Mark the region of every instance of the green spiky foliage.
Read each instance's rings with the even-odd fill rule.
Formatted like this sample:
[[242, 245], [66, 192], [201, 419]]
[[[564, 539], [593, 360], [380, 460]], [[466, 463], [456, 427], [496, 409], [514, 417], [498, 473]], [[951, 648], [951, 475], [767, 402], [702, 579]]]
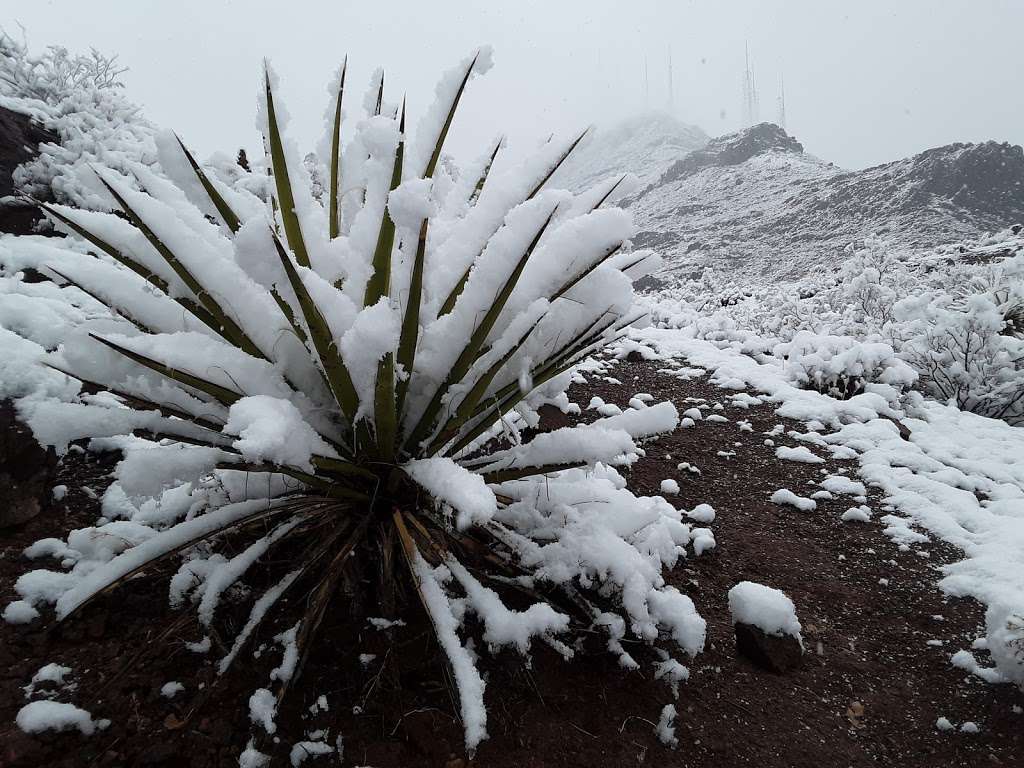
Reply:
[[[472, 57], [442, 94], [426, 142], [410, 161], [405, 104], [394, 110], [384, 103], [382, 79], [367, 124], [393, 142], [360, 143], [343, 159], [342, 126], [343, 67], [331, 109], [326, 200], [317, 216], [308, 216], [281, 123], [273, 77], [264, 75], [267, 206], [262, 216], [240, 208], [238, 193], [208, 172], [177, 138], [195, 205], [217, 231], [213, 237], [241, 258], [262, 241], [277, 276], [233, 294], [230, 280], [196, 256], [203, 239], [186, 239], [162, 214], [161, 199], [180, 206], [179, 194], [164, 180], [140, 172], [133, 184], [97, 168], [118, 219], [99, 219], [45, 204], [46, 215], [94, 254], [94, 270], [115, 268], [169, 308], [193, 342], [215, 349], [197, 365], [167, 329], [83, 271], [52, 267], [60, 279], [108, 307], [112, 317], [132, 325], [128, 336], [89, 331], [89, 337], [111, 362], [91, 369], [56, 359], [50, 365], [141, 414], [133, 434], [206, 452], [215, 476], [249, 475], [277, 489], [262, 498], [232, 502], [176, 524], [99, 568], [57, 602], [58, 617], [66, 621], [127, 580], [201, 544], [213, 545], [230, 535], [258, 535], [231, 578], [236, 579], [268, 551], [287, 552], [288, 572], [254, 604], [252, 616], [219, 666], [222, 674], [252, 639], [273, 603], [290, 593], [306, 606], [293, 636], [297, 662], [274, 694], [279, 705], [299, 679], [324, 616], [360, 592], [359, 606], [375, 615], [394, 616], [420, 600], [433, 624], [452, 668], [471, 750], [484, 736], [483, 722], [465, 702], [484, 689], [438, 604], [440, 573], [453, 574], [469, 595], [517, 593], [548, 607], [530, 633], [571, 656], [555, 633], [605, 620], [616, 590], [587, 596], [568, 579], [526, 579], [544, 558], [542, 548], [502, 512], [554, 499], [551, 478], [569, 478], [567, 497], [580, 493], [587, 469], [630, 453], [633, 438], [665, 429], [612, 423], [585, 442], [566, 432], [563, 452], [519, 440], [525, 403], [617, 337], [636, 319], [617, 298], [604, 305], [594, 285], [629, 291], [626, 273], [647, 256], [623, 253], [623, 229], [582, 237], [620, 181], [590, 197], [544, 193], [549, 180], [583, 138], [545, 148], [547, 155], [525, 166], [510, 190], [493, 188], [498, 141], [469, 177], [442, 181], [464, 191], [457, 220], [469, 229], [461, 261], [443, 262], [444, 247], [431, 248], [432, 224], [441, 204], [423, 205], [418, 217], [396, 202], [407, 188], [434, 195], [445, 140], [478, 58]], [[305, 454], [251, 450], [248, 443], [266, 422], [245, 420], [248, 406], [277, 403], [282, 442], [306, 442]], [[394, 333], [367, 363], [350, 339], [363, 319], [376, 311], [394, 319]], [[651, 556], [641, 534], [673, 511], [666, 506], [627, 529], [639, 573]], [[334, 258], [360, 259], [335, 244], [355, 241], [358, 230], [367, 244], [362, 269], [335, 269]], [[346, 171], [371, 162], [386, 187], [347, 185]], [[596, 511], [625, 492], [607, 481], [592, 500]], [[609, 578], [580, 558], [576, 566], [580, 580]], [[547, 247], [548, 258], [569, 254], [545, 273], [534, 257]], [[338, 307], [351, 305], [356, 319], [339, 331]], [[436, 363], [438, 338], [452, 349], [441, 371]], [[667, 589], [656, 573], [644, 577], [651, 592]], [[657, 558], [658, 567], [675, 559], [674, 545]], [[548, 499], [540, 500], [531, 481], [548, 488]], [[572, 229], [571, 238], [558, 239], [561, 226]], [[600, 221], [620, 222], [620, 210]], [[276, 383], [257, 387], [258, 375]], [[241, 305], [259, 300], [258, 311]]]

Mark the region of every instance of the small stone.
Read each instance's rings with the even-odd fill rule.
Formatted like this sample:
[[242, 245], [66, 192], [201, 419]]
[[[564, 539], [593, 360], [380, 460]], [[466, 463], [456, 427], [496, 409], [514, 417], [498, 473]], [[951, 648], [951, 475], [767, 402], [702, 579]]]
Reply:
[[797, 638], [791, 635], [770, 635], [754, 625], [742, 623], [734, 624], [737, 652], [747, 658], [756, 665], [773, 672], [782, 673], [799, 666], [802, 662], [803, 650]]

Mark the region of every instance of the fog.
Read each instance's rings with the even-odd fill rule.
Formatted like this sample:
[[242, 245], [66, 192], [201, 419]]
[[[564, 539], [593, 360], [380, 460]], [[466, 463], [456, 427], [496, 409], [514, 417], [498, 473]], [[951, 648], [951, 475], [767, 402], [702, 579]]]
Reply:
[[[346, 53], [350, 59], [349, 114], [358, 108], [371, 71], [379, 65], [386, 67], [386, 98], [396, 102], [407, 92], [412, 122], [430, 99], [436, 76], [482, 43], [495, 47], [495, 68], [470, 88], [449, 145], [455, 154], [477, 154], [491, 137], [502, 132], [521, 147], [552, 132], [566, 133], [651, 109], [667, 110], [715, 136], [741, 128], [744, 46], [748, 44], [763, 120], [776, 121], [780, 79], [785, 78], [787, 128], [810, 152], [848, 168], [867, 167], [952, 141], [1024, 141], [1024, 102], [1019, 92], [1024, 4], [1013, 0], [862, 2], [694, 2], [614, 1], [469, 3], [443, 0], [408, 2], [234, 2], [200, 1], [36, 0], [32, 4], [6, 1], [0, 22], [13, 35], [24, 25], [33, 50], [57, 43], [78, 51], [92, 46], [120, 57], [128, 94], [154, 122], [173, 128], [202, 153], [260, 146], [254, 127], [254, 103], [262, 56], [269, 57], [282, 78], [282, 95], [292, 116], [294, 135], [308, 147], [319, 134], [326, 99], [325, 84]], [[672, 62], [672, 94], [668, 88], [669, 56]]]

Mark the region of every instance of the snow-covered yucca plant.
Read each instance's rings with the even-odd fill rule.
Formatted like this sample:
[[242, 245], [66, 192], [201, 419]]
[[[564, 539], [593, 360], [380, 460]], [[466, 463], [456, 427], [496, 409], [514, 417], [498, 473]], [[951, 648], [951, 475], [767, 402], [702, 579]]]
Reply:
[[[284, 660], [250, 702], [252, 718], [271, 734], [278, 705], [298, 677], [322, 619], [353, 589], [372, 589], [364, 604], [390, 620], [425, 608], [453, 674], [470, 751], [487, 735], [483, 680], [473, 648], [511, 646], [526, 654], [534, 638], [571, 657], [573, 630], [598, 629], [627, 669], [640, 665], [621, 642], [670, 640], [691, 656], [703, 649], [705, 625], [691, 601], [662, 578], [690, 542], [690, 528], [663, 498], [635, 498], [615, 468], [638, 457], [636, 440], [675, 428], [678, 413], [666, 402], [581, 425], [538, 433], [535, 407], [546, 401], [569, 407], [564, 391], [576, 363], [599, 350], [633, 322], [631, 281], [657, 258], [628, 246], [633, 227], [625, 210], [603, 206], [615, 181], [576, 196], [545, 185], [578, 141], [548, 140], [520, 162], [495, 162], [501, 141], [456, 173], [438, 161], [467, 81], [490, 66], [490, 51], [482, 50], [445, 75], [413, 138], [407, 137], [405, 109], [386, 104], [379, 70], [365, 102], [367, 113], [344, 148], [341, 139], [344, 65], [332, 85], [325, 138], [317, 155], [326, 189], [318, 203], [299, 152], [284, 136], [285, 115], [267, 67], [258, 112], [267, 150], [267, 200], [204, 170], [172, 134], [160, 139], [162, 176], [139, 164], [132, 179], [96, 167], [114, 214], [43, 205], [55, 225], [72, 236], [63, 247], [32, 237], [0, 245], [0, 262], [48, 270], [60, 287], [22, 286], [56, 317], [45, 332], [68, 325], [47, 364], [82, 383], [87, 392], [71, 403], [36, 397], [21, 406], [38, 437], [61, 448], [81, 437], [126, 451], [103, 507], [111, 521], [41, 550], [75, 563], [70, 574], [36, 570], [17, 586], [27, 604], [54, 600], [58, 619], [66, 621], [104, 592], [178, 554], [186, 558], [171, 586], [172, 603], [195, 602], [201, 632], [212, 632], [222, 600], [258, 561], [285, 558], [285, 569], [269, 589], [250, 591], [251, 614], [241, 629], [217, 628], [230, 650], [217, 663], [221, 674], [239, 657], [285, 594], [296, 595], [306, 609], [296, 625], [275, 635]], [[659, 645], [654, 674], [675, 686], [688, 672]], [[248, 546], [229, 557], [217, 549], [227, 535], [251, 537]]]

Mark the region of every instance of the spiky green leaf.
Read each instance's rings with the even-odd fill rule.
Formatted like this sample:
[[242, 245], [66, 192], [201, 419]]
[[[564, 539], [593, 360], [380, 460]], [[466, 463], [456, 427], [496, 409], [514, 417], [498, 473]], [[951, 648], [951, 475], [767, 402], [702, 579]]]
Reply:
[[350, 420], [354, 418], [360, 404], [350, 375], [338, 349], [326, 320], [307, 290], [287, 251], [276, 234], [272, 232], [272, 238], [280, 260], [297, 299], [312, 342], [331, 390], [344, 416]]
[[299, 265], [308, 268], [311, 263], [296, 209], [296, 205], [275, 107], [269, 69], [265, 67], [265, 90], [268, 125], [268, 135], [266, 139], [270, 152], [272, 173], [275, 184], [277, 205], [282, 221], [286, 240]]
[[537, 245], [551, 221], [554, 214], [553, 209], [540, 227], [498, 292], [484, 316], [474, 330], [445, 380], [438, 388], [425, 410], [419, 422], [408, 438], [407, 446], [414, 446], [427, 437], [438, 417], [444, 396], [451, 387], [461, 382], [467, 373], [505, 306]]
[[207, 195], [225, 224], [232, 233], [237, 233], [240, 227], [240, 221], [237, 215], [212, 183], [180, 138], [175, 134], [176, 139], [197, 178]]
[[340, 230], [340, 207], [339, 202], [341, 179], [341, 142], [340, 137], [341, 129], [343, 96], [347, 69], [347, 55], [343, 62], [338, 91], [336, 95], [331, 144], [331, 154], [329, 166], [329, 238], [333, 239], [339, 236]]

